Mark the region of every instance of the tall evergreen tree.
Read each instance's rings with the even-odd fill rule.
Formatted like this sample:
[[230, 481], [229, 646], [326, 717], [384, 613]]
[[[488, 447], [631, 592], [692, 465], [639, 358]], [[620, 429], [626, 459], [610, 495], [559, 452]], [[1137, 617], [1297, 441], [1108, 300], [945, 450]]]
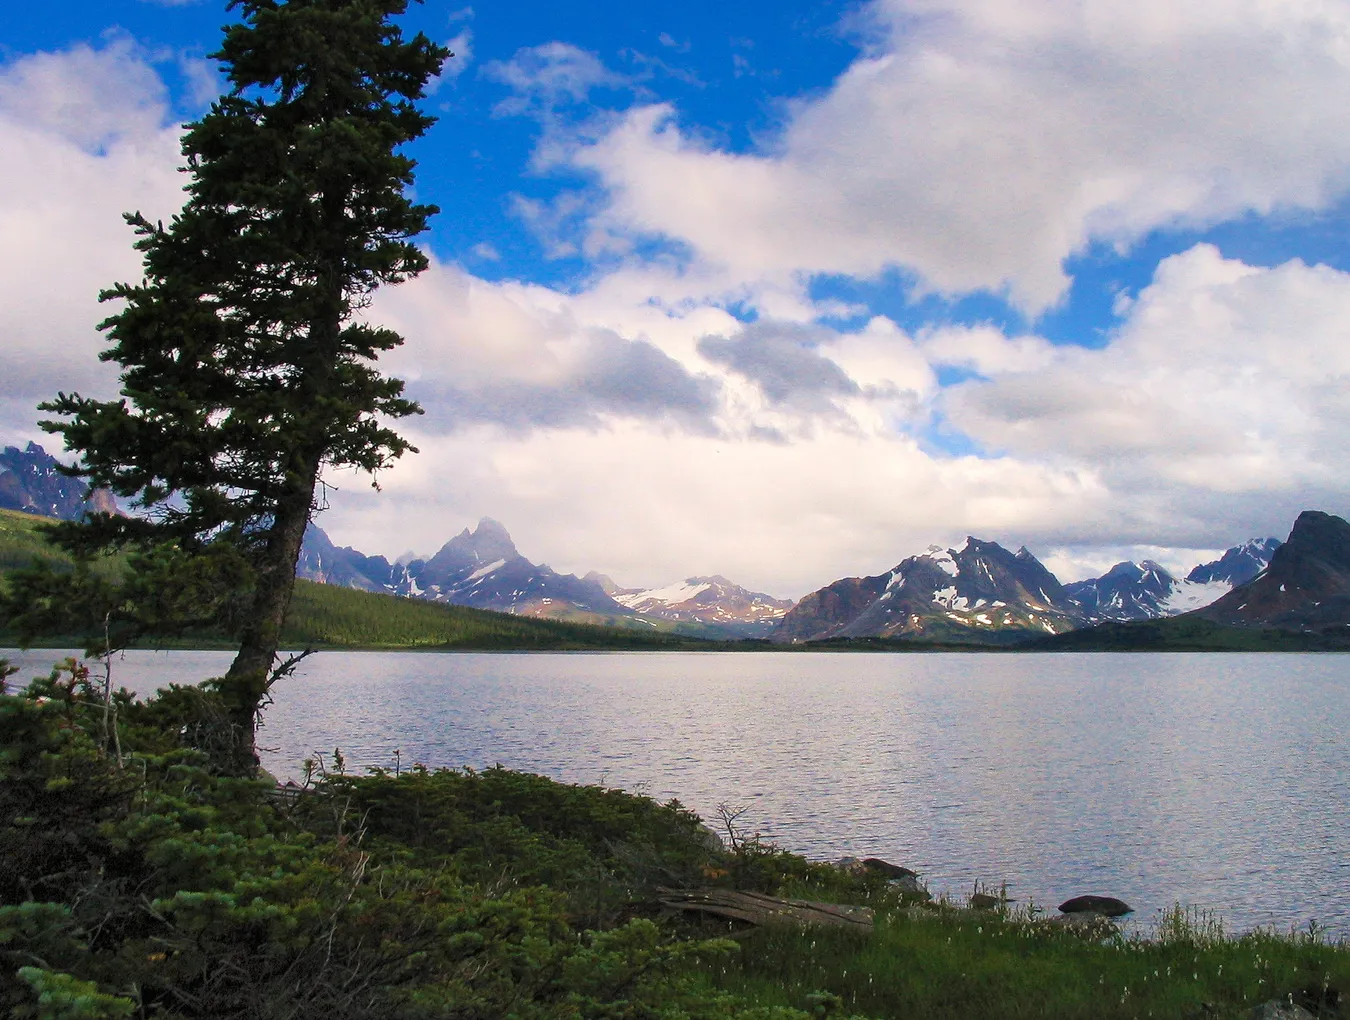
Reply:
[[64, 393], [41, 407], [62, 417], [42, 424], [81, 456], [80, 474], [148, 511], [138, 519], [104, 514], [62, 527], [59, 540], [76, 553], [169, 540], [189, 551], [229, 542], [251, 563], [252, 586], [237, 625], [239, 652], [221, 686], [238, 740], [234, 766], [245, 771], [257, 764], [252, 733], [273, 674], [303, 534], [315, 508], [315, 490], [326, 467], [353, 466], [374, 473], [413, 447], [383, 422], [421, 411], [375, 364], [378, 355], [402, 343], [400, 335], [357, 318], [377, 286], [407, 280], [426, 267], [426, 258], [411, 242], [437, 209], [408, 200], [414, 162], [398, 150], [434, 123], [414, 105], [450, 53], [421, 34], [407, 41], [391, 19], [406, 12], [408, 0], [233, 0], [242, 20], [228, 27], [218, 54], [230, 88], [183, 136], [188, 201], [168, 226], [129, 214], [145, 264], [142, 283], [116, 285], [99, 296], [123, 305], [101, 325], [112, 341], [100, 358], [121, 365], [122, 400], [100, 401]]

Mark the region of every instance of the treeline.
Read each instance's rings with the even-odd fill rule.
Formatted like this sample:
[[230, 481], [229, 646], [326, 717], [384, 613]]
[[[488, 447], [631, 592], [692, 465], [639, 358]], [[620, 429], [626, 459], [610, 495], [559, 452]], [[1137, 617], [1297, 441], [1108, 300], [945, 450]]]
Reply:
[[297, 583], [283, 639], [286, 644], [345, 647], [377, 647], [515, 650], [620, 649], [647, 650], [675, 650], [707, 646], [707, 642], [658, 633], [530, 618], [301, 581]]
[[1198, 617], [1186, 615], [1172, 618], [1124, 623], [1103, 623], [1091, 628], [1035, 639], [1018, 646], [1018, 651], [1039, 651], [1262, 652], [1350, 651], [1350, 635], [1334, 632], [1300, 632], [1249, 627], [1229, 627]]

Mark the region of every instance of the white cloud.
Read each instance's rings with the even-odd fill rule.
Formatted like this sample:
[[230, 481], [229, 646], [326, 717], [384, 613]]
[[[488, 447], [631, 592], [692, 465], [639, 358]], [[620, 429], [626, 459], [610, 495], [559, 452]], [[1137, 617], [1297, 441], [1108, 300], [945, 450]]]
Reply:
[[1029, 519], [1068, 520], [1078, 508], [1104, 497], [1089, 479], [1043, 468], [968, 458], [937, 464], [906, 438], [879, 439], [823, 430], [810, 440], [781, 444], [740, 442], [655, 428], [630, 420], [601, 431], [546, 430], [510, 435], [486, 426], [447, 436], [414, 435], [421, 452], [382, 477], [383, 494], [369, 496], [360, 484], [344, 485], [339, 508], [319, 523], [359, 546], [396, 555], [410, 545], [426, 553], [484, 513], [507, 524], [524, 555], [567, 572], [603, 571], [624, 585], [655, 584], [701, 573], [719, 573], [773, 594], [796, 596], [841, 576], [882, 571], [933, 541], [958, 542], [970, 531], [992, 536], [1006, 535], [1009, 525]]
[[143, 58], [134, 42], [125, 36], [113, 36], [101, 50], [81, 43], [63, 52], [42, 52], [22, 57], [0, 68], [0, 111], [11, 121], [66, 141], [87, 152], [97, 153], [120, 141], [143, 139], [155, 135], [167, 117], [167, 92], [159, 75]]
[[708, 375], [694, 372], [639, 333], [622, 333], [606, 323], [579, 319], [566, 296], [547, 288], [514, 283], [490, 284], [454, 266], [435, 263], [419, 280], [381, 293], [372, 314], [410, 339], [407, 345], [384, 358], [384, 365], [409, 381], [409, 393], [427, 406], [429, 427], [452, 431], [489, 420], [511, 428], [599, 426], [616, 416], [663, 421], [699, 432], [713, 431], [718, 385]]
[[168, 217], [182, 202], [177, 127], [169, 123], [163, 84], [129, 41], [117, 37], [100, 50], [81, 45], [65, 52], [28, 55], [0, 68], [0, 230], [0, 371], [5, 381], [0, 407], [0, 428], [32, 436], [36, 404], [63, 389], [106, 398], [116, 392], [114, 369], [96, 359], [105, 342], [94, 326], [112, 311], [95, 300], [99, 291], [117, 281], [139, 279], [140, 263], [121, 212], [142, 210], [151, 217]]
[[609, 70], [595, 54], [565, 42], [554, 41], [533, 47], [522, 48], [508, 61], [492, 61], [484, 65], [481, 73], [486, 77], [509, 86], [516, 95], [499, 103], [494, 111], [501, 115], [547, 115], [560, 106], [582, 102], [596, 87], [618, 87], [627, 83], [627, 79]]
[[458, 33], [446, 43], [452, 54], [443, 66], [439, 80], [452, 79], [457, 78], [467, 70], [473, 59], [473, 33], [471, 29], [465, 28]]
[[620, 234], [658, 234], [680, 239], [734, 281], [781, 280], [812, 271], [868, 276], [894, 264], [915, 271], [924, 286], [946, 292], [1004, 289], [1027, 309], [1040, 310], [1058, 300], [1067, 285], [1061, 262], [1093, 239], [1126, 243], [1157, 226], [1210, 223], [1251, 211], [1322, 207], [1346, 187], [1350, 156], [1350, 10], [1344, 3], [1209, 0], [1183, 5], [1166, 0], [878, 0], [870, 10], [879, 30], [877, 50], [859, 59], [822, 95], [797, 102], [781, 138], [766, 152], [739, 155], [712, 147], [678, 127], [675, 109], [661, 104], [636, 108], [601, 139], [576, 153], [576, 162], [597, 172], [611, 195], [605, 227]]
[[1163, 261], [1107, 347], [1097, 351], [1028, 341], [1024, 361], [985, 359], [989, 380], [966, 382], [947, 391], [940, 403], [954, 424], [992, 449], [1044, 463], [1092, 465], [1121, 500], [1121, 519], [1132, 502], [1166, 519], [1168, 533], [1197, 532], [1197, 518], [1215, 514], [1240, 516], [1261, 502], [1284, 516], [1324, 498], [1334, 513], [1350, 495], [1344, 442], [1350, 423], [1350, 274], [1295, 261], [1267, 270], [1224, 259], [1214, 247], [1201, 245]]

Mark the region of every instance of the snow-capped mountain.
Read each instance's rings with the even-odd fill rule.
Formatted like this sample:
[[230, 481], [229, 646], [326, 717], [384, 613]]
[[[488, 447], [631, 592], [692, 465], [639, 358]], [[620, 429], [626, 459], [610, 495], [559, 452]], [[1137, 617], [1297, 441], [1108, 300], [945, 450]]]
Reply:
[[969, 537], [961, 551], [932, 546], [925, 553], [909, 557], [887, 573], [869, 577], [842, 579], [803, 598], [773, 631], [774, 641], [795, 642], [837, 637], [902, 637], [960, 641], [1000, 641], [1031, 633], [1061, 633], [1081, 625], [1085, 620], [1060, 583], [1024, 546], [1015, 554], [997, 544]]
[[1014, 554], [998, 544], [970, 537], [961, 551], [934, 546], [879, 575], [841, 579], [810, 594], [797, 603], [748, 590], [718, 575], [695, 577], [656, 589], [624, 588], [594, 571], [582, 578], [562, 574], [522, 557], [503, 525], [484, 517], [474, 530], [465, 529], [431, 557], [402, 564], [335, 545], [319, 527], [310, 525], [301, 554], [298, 575], [315, 581], [518, 614], [678, 630], [709, 637], [766, 637], [784, 643], [839, 637], [903, 637], [956, 642], [1002, 642], [1036, 634], [1055, 634], [1105, 621], [1123, 622], [1172, 616], [1209, 606], [1262, 572], [1281, 543], [1273, 538], [1255, 539], [1227, 550], [1220, 559], [1196, 566], [1181, 580], [1153, 561], [1118, 563], [1102, 576], [1064, 586], [1024, 547]]
[[1100, 577], [1071, 583], [1065, 587], [1070, 598], [1091, 622], [1111, 621], [1124, 622], [1174, 616], [1210, 605], [1240, 585], [1252, 580], [1265, 568], [1280, 543], [1276, 538], [1252, 540], [1227, 550], [1220, 559], [1194, 567], [1184, 579], [1178, 579], [1157, 563], [1147, 560], [1137, 564], [1129, 561], [1118, 563]]
[[410, 583], [404, 566], [390, 563], [382, 556], [368, 556], [350, 547], [337, 547], [322, 529], [311, 523], [306, 531], [297, 565], [297, 576], [312, 581], [369, 591], [396, 594], [409, 594]]
[[312, 523], [305, 536], [297, 573], [308, 580], [523, 615], [633, 626], [673, 628], [708, 637], [762, 637], [793, 603], [750, 591], [719, 576], [696, 578], [660, 589], [622, 589], [602, 575], [592, 573], [581, 579], [532, 562], [519, 553], [505, 527], [490, 518], [482, 518], [474, 530], [464, 529], [430, 558], [392, 564], [382, 556], [367, 556], [352, 548], [336, 546], [322, 530]]
[[410, 584], [407, 594], [438, 601], [530, 616], [562, 616], [576, 613], [621, 614], [625, 612], [595, 581], [557, 573], [547, 566], [534, 564], [519, 553], [503, 525], [485, 516], [471, 533], [467, 528], [444, 545], [430, 560], [409, 562], [406, 569]]
[[1273, 537], [1262, 539], [1254, 539], [1226, 550], [1220, 559], [1193, 568], [1185, 580], [1195, 583], [1225, 583], [1231, 588], [1250, 582], [1269, 565], [1275, 552], [1282, 543]]
[[792, 600], [775, 598], [765, 593], [750, 591], [719, 575], [695, 577], [656, 589], [620, 589], [607, 576], [591, 573], [586, 578], [597, 581], [616, 602], [640, 616], [682, 623], [695, 623], [718, 627], [743, 636], [766, 636], [772, 628], [794, 605]]
[[87, 513], [119, 513], [111, 493], [105, 490], [90, 490], [84, 481], [58, 472], [58, 461], [37, 444], [29, 442], [24, 450], [9, 445], [0, 452], [0, 508], [16, 510], [37, 515], [65, 519], [79, 519]]
[[1084, 615], [1093, 621], [1108, 620], [1121, 621], [1149, 619], [1171, 614], [1165, 608], [1179, 582], [1165, 568], [1150, 559], [1138, 564], [1127, 561], [1116, 564], [1101, 577], [1071, 583], [1065, 586], [1070, 599], [1081, 608]]

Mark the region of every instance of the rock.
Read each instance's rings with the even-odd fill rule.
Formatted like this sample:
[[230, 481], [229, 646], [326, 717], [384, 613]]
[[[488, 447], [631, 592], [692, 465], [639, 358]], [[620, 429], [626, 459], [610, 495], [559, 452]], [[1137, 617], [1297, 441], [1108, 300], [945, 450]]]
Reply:
[[996, 896], [985, 893], [976, 892], [971, 895], [968, 902], [971, 909], [995, 909], [1002, 905], [1005, 901]]
[[697, 826], [695, 832], [695, 840], [698, 845], [711, 853], [719, 855], [725, 853], [726, 847], [720, 834], [704, 823], [700, 822]]
[[1133, 912], [1133, 908], [1121, 900], [1111, 897], [1091, 895], [1082, 895], [1067, 900], [1059, 905], [1058, 909], [1064, 914], [1093, 913], [1108, 917], [1117, 917]]
[[910, 875], [888, 880], [887, 884], [903, 893], [912, 894], [927, 895], [927, 891], [921, 884], [918, 878], [913, 875]]
[[908, 878], [917, 878], [917, 872], [888, 862], [877, 858], [868, 858], [861, 861], [861, 865], [869, 872], [882, 875], [889, 880], [896, 880]]
[[1287, 1000], [1269, 1000], [1253, 1008], [1247, 1015], [1250, 1020], [1315, 1020], [1314, 1015], [1302, 1007]]
[[849, 856], [845, 856], [834, 862], [833, 866], [849, 875], [856, 877], [861, 877], [868, 872], [861, 860], [855, 857]]

